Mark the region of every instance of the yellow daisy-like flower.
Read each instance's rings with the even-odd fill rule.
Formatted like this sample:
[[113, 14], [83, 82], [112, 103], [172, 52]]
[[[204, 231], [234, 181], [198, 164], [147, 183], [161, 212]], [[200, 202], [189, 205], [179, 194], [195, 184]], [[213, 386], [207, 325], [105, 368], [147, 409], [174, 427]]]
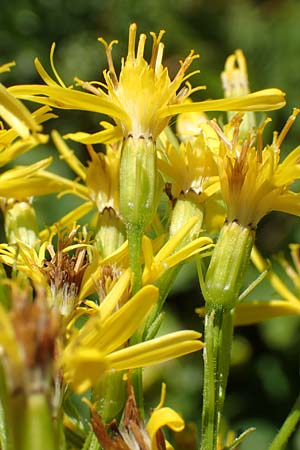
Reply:
[[51, 50], [51, 64], [58, 83], [49, 76], [37, 59], [36, 66], [46, 85], [29, 85], [11, 87], [10, 91], [18, 97], [54, 106], [60, 108], [86, 110], [106, 114], [114, 119], [117, 126], [92, 135], [85, 134], [73, 135], [73, 138], [86, 143], [107, 142], [113, 138], [133, 136], [136, 140], [142, 136], [146, 139], [156, 139], [160, 133], [165, 127], [172, 116], [185, 111], [235, 111], [270, 110], [282, 107], [285, 103], [284, 95], [279, 89], [268, 89], [250, 94], [240, 98], [235, 98], [198, 102], [190, 104], [182, 102], [192, 93], [200, 88], [192, 88], [189, 83], [181, 90], [181, 84], [193, 74], [185, 74], [193, 60], [198, 57], [191, 51], [187, 58], [182, 62], [179, 70], [172, 81], [169, 76], [168, 71], [162, 64], [164, 46], [162, 42], [163, 30], [158, 35], [151, 33], [153, 40], [152, 52], [149, 64], [144, 57], [144, 50], [146, 38], [145, 34], [140, 35], [136, 51], [136, 24], [132, 24], [129, 29], [128, 52], [126, 58], [122, 62], [121, 72], [118, 78], [114, 67], [112, 55], [112, 47], [116, 42], [106, 43], [103, 38], [98, 39], [105, 45], [108, 63], [108, 70], [103, 73], [105, 83], [92, 82], [88, 83], [77, 80], [80, 85], [87, 89], [90, 93], [80, 92], [65, 86], [55, 69], [53, 62], [54, 45]]
[[295, 109], [280, 134], [274, 133], [273, 144], [263, 147], [262, 140], [263, 130], [269, 119], [265, 121], [262, 127], [257, 130], [255, 146], [251, 135], [244, 141], [239, 140], [239, 129], [242, 119], [240, 115], [235, 116], [231, 122], [224, 128], [224, 132], [214, 125], [215, 130], [220, 139], [217, 159], [222, 195], [227, 206], [228, 222], [236, 221], [241, 225], [254, 228], [263, 216], [272, 211], [279, 211], [297, 215], [300, 213], [300, 195], [288, 189], [293, 182], [300, 177], [300, 146], [294, 150], [280, 163], [280, 147], [289, 129], [293, 123], [299, 111]]

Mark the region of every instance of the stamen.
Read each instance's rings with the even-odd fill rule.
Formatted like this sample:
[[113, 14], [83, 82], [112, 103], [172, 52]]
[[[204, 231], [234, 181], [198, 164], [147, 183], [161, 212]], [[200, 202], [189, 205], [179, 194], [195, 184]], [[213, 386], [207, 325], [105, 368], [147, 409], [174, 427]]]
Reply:
[[180, 66], [181, 66], [176, 75], [173, 81], [173, 83], [176, 79], [181, 78], [183, 77], [186, 71], [194, 60], [199, 58], [201, 56], [198, 54], [194, 54], [194, 50], [191, 50], [190, 54], [187, 57], [184, 61], [180, 61]]
[[230, 150], [232, 150], [232, 146], [231, 142], [227, 139], [223, 132], [216, 122], [213, 120], [207, 122], [210, 124], [211, 128], [212, 127], [219, 137]]
[[238, 144], [239, 133], [241, 124], [243, 119], [243, 114], [239, 113], [233, 117], [233, 118], [231, 122], [234, 127], [234, 129], [232, 141], [232, 145], [235, 146]]
[[296, 118], [300, 111], [300, 109], [294, 107], [293, 112], [288, 119], [282, 130], [279, 135], [276, 141], [277, 146], [280, 147], [287, 134], [294, 122]]
[[160, 42], [158, 46], [157, 59], [156, 57], [155, 66], [155, 73], [157, 73], [159, 69], [159, 68], [162, 63], [164, 48], [164, 44]]
[[243, 141], [242, 148], [240, 154], [240, 158], [239, 156], [240, 161], [244, 161], [246, 157], [247, 151], [250, 147], [251, 141], [251, 139], [249, 135], [245, 141]]
[[74, 78], [75, 83], [83, 88], [88, 91], [98, 96], [101, 96], [101, 92], [95, 87], [91, 84], [93, 83], [83, 81], [78, 78]]
[[56, 70], [54, 63], [54, 53], [56, 44], [54, 43], [53, 43], [50, 50], [50, 62], [52, 70], [56, 78], [60, 85], [64, 88], [66, 88], [66, 86], [60, 77], [57, 71]]
[[236, 65], [240, 72], [247, 78], [247, 67], [246, 60], [243, 53], [240, 49], [237, 49], [235, 52], [236, 61]]
[[230, 74], [231, 76], [233, 72], [235, 67], [235, 55], [233, 54], [229, 56], [228, 57], [225, 62], [224, 73], [225, 71], [228, 75]]
[[76, 275], [80, 270], [83, 265], [85, 257], [86, 251], [86, 249], [81, 249], [77, 257], [75, 266], [74, 267], [74, 271]]
[[147, 38], [145, 34], [141, 34], [139, 40], [137, 52], [137, 58], [135, 59], [139, 60], [143, 59], [144, 53], [145, 43]]
[[263, 133], [265, 128], [267, 124], [271, 122], [273, 120], [270, 118], [266, 118], [263, 123], [257, 130], [257, 151], [258, 155], [257, 158], [258, 162], [262, 163], [262, 154], [264, 146], [263, 145]]
[[52, 245], [51, 244], [47, 246], [47, 249], [52, 259], [55, 257], [55, 253], [56, 254], [54, 249]]
[[180, 90], [176, 96], [177, 99], [181, 99], [187, 97], [190, 92], [190, 85], [186, 85], [188, 86], [183, 86]]
[[151, 57], [150, 64], [149, 64], [151, 68], [154, 68], [155, 66], [157, 57], [158, 49], [160, 43], [163, 35], [164, 35], [165, 31], [166, 30], [160, 30], [158, 37], [157, 38], [156, 33], [152, 32], [150, 32], [151, 37], [152, 35], [153, 41], [152, 53]]
[[[207, 86], [205, 85], [200, 85], [202, 86], [197, 86], [193, 88], [190, 89], [189, 94], [190, 95], [201, 90], [206, 90], [207, 88]], [[187, 83], [188, 85], [190, 84], [188, 83]]]
[[118, 44], [118, 40], [115, 40], [111, 41], [108, 45], [107, 43], [101, 36], [99, 39], [98, 37], [98, 41], [104, 45], [106, 53], [109, 71], [109, 72], [113, 74], [116, 79], [117, 79], [117, 77], [114, 66], [112, 55], [112, 48], [114, 44]]
[[194, 71], [189, 73], [183, 77], [182, 82], [184, 82], [190, 78], [192, 76], [196, 74], [199, 74], [200, 72], [200, 70], [196, 69], [198, 70], [194, 70]]
[[128, 48], [128, 52], [127, 59], [135, 59], [135, 46], [136, 36], [137, 26], [134, 22], [133, 24], [131, 24], [129, 29]]

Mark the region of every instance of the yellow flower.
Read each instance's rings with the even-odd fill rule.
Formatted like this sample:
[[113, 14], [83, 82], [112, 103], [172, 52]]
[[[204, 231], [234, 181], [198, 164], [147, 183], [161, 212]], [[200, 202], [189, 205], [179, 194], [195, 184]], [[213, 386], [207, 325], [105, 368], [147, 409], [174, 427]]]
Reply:
[[171, 80], [167, 70], [162, 63], [164, 47], [162, 42], [163, 30], [158, 35], [151, 33], [153, 40], [152, 52], [149, 64], [144, 57], [144, 50], [146, 38], [146, 34], [141, 34], [136, 48], [136, 24], [132, 24], [129, 29], [128, 52], [126, 58], [122, 60], [122, 67], [118, 78], [113, 62], [112, 53], [112, 47], [116, 42], [106, 43], [103, 38], [98, 39], [105, 45], [109, 69], [103, 72], [104, 83], [93, 82], [89, 83], [78, 80], [76, 81], [91, 93], [86, 93], [77, 91], [65, 85], [57, 73], [53, 63], [54, 45], [50, 54], [52, 68], [58, 82], [52, 79], [47, 73], [38, 60], [36, 60], [36, 68], [47, 85], [28, 85], [12, 87], [10, 91], [18, 97], [54, 106], [60, 108], [86, 110], [105, 114], [113, 118], [117, 126], [97, 133], [93, 135], [84, 134], [72, 135], [72, 138], [85, 143], [108, 142], [112, 139], [131, 136], [136, 140], [142, 136], [147, 140], [155, 140], [167, 124], [171, 117], [179, 113], [189, 111], [224, 111], [233, 110], [244, 111], [277, 109], [285, 105], [284, 95], [279, 89], [268, 89], [250, 94], [240, 98], [223, 99], [184, 104], [184, 100], [201, 87], [192, 88], [188, 82], [184, 88], [180, 87], [193, 73], [185, 74], [193, 60], [199, 56], [191, 51], [187, 58], [183, 61], [175, 77]]
[[[300, 195], [288, 189], [293, 182], [300, 177], [300, 167], [299, 163], [300, 153], [300, 146], [294, 150], [280, 163], [280, 147], [288, 131], [295, 119], [299, 111], [295, 109], [280, 134], [274, 133], [273, 144], [263, 147], [262, 140], [263, 128], [269, 122], [268, 118], [257, 131], [256, 136], [250, 136], [245, 140], [239, 140], [239, 129], [242, 118], [239, 114], [228, 124], [222, 132], [215, 123], [214, 128], [219, 137], [220, 141], [217, 158], [222, 195], [227, 207], [228, 222], [236, 221], [243, 226], [255, 228], [260, 219], [271, 211], [279, 211], [297, 215], [300, 213]], [[256, 145], [253, 144], [256, 138]]]
[[213, 154], [207, 145], [202, 133], [192, 142], [188, 141], [181, 143], [178, 149], [171, 145], [167, 145], [164, 151], [160, 151], [160, 157], [158, 160], [158, 168], [171, 180], [171, 196], [176, 199], [181, 195], [185, 195], [190, 194], [194, 200], [201, 203], [219, 190], [219, 184], [218, 169]]
[[78, 393], [83, 392], [96, 383], [104, 372], [111, 369], [122, 370], [137, 368], [159, 363], [203, 348], [203, 344], [198, 340], [201, 335], [193, 331], [183, 331], [173, 333], [129, 347], [123, 347], [139, 327], [158, 300], [158, 288], [149, 285], [144, 287], [117, 311], [111, 312], [120, 299], [117, 295], [111, 295], [104, 300], [92, 316], [79, 331], [75, 331], [68, 344], [61, 355], [59, 363], [62, 365], [66, 382], [71, 384]]
[[145, 236], [143, 238], [142, 246], [144, 255], [145, 265], [142, 280], [143, 284], [152, 283], [157, 280], [169, 269], [179, 264], [183, 261], [199, 253], [205, 252], [213, 247], [212, 240], [207, 237], [200, 237], [187, 244], [180, 248], [181, 243], [198, 221], [198, 217], [193, 217], [176, 232], [157, 252], [155, 256], [154, 255], [153, 244], [150, 239]]
[[90, 262], [87, 254], [88, 242], [84, 239], [76, 238], [77, 227], [68, 233], [59, 233], [56, 252], [50, 241], [45, 241], [41, 243], [37, 242], [35, 246], [29, 245], [17, 240], [14, 245], [0, 244], [0, 261], [5, 264], [11, 267], [15, 267], [20, 273], [25, 274], [28, 278], [32, 280], [33, 284], [41, 287], [45, 290], [49, 304], [59, 311], [62, 316], [71, 317], [74, 315], [75, 307], [79, 304], [81, 299], [80, 294], [81, 290], [84, 286], [83, 279], [86, 270]]
[[276, 259], [283, 270], [285, 275], [292, 281], [295, 293], [287, 287], [287, 283], [276, 273], [274, 269], [270, 268], [270, 264], [262, 257], [256, 248], [253, 248], [251, 256], [252, 261], [258, 270], [262, 273], [267, 271], [267, 279], [276, 292], [275, 298], [267, 301], [257, 300], [245, 301], [237, 306], [235, 316], [235, 323], [238, 325], [248, 325], [272, 318], [300, 314], [300, 300], [299, 302], [300, 287], [299, 283], [300, 277], [300, 271], [299, 244], [291, 244], [290, 247], [294, 267], [285, 259], [283, 255], [278, 255]]

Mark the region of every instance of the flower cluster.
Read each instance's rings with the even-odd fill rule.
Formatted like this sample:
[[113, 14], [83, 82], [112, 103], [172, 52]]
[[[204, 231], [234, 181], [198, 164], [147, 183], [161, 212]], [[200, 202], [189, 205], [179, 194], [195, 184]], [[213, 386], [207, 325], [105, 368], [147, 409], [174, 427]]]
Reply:
[[[284, 93], [276, 88], [250, 93], [245, 58], [240, 50], [228, 58], [222, 77], [225, 93], [222, 99], [193, 102], [190, 97], [204, 86], [192, 86], [190, 67], [198, 57], [192, 50], [181, 63], [173, 79], [163, 63], [163, 31], [152, 33], [152, 51], [148, 61], [145, 56], [146, 34], [137, 35], [137, 25], [129, 26], [128, 50], [118, 74], [113, 59], [113, 44], [99, 38], [105, 49], [108, 66], [101, 81], [91, 82], [75, 79], [75, 86], [67, 87], [54, 66], [54, 44], [49, 55], [54, 78], [48, 74], [38, 59], [34, 62], [42, 80], [40, 84], [0, 87], [0, 166], [0, 203], [3, 219], [0, 248], [0, 304], [1, 406], [0, 447], [15, 450], [72, 448], [115, 450], [165, 450], [171, 447], [161, 430], [165, 426], [179, 433], [184, 427], [184, 420], [172, 409], [165, 406], [165, 386], [160, 404], [152, 413], [146, 425], [144, 418], [142, 369], [204, 349], [204, 385], [202, 423], [202, 450], [221, 448], [220, 421], [226, 390], [234, 323], [246, 324], [277, 316], [299, 313], [299, 300], [272, 271], [266, 275], [281, 297], [263, 304], [258, 301], [244, 302], [241, 289], [252, 251], [252, 260], [261, 273], [268, 272], [268, 265], [253, 247], [258, 222], [269, 212], [276, 211], [300, 215], [300, 194], [292, 189], [300, 176], [300, 153], [299, 146], [282, 159], [281, 146], [299, 111], [295, 109], [280, 133], [274, 132], [271, 144], [263, 144], [263, 133], [269, 118], [256, 127], [254, 112], [278, 109], [285, 105]], [[198, 330], [178, 330], [165, 334], [160, 332], [165, 302], [182, 265], [196, 259], [205, 307], [198, 311], [205, 316], [205, 344]], [[71, 109], [106, 115], [111, 122], [100, 122], [101, 130], [93, 134], [86, 130], [72, 130], [63, 137], [54, 129], [49, 136], [42, 133], [42, 123], [58, 116]], [[65, 195], [76, 197], [80, 204], [71, 210], [67, 208], [59, 219], [42, 228], [35, 198], [49, 193], [57, 195], [58, 202]], [[4, 167], [20, 155], [48, 143], [75, 176], [63, 176], [51, 170], [51, 156], [28, 166]], [[299, 291], [299, 245], [291, 248], [296, 270], [281, 257], [280, 261]], [[87, 156], [84, 163], [70, 146], [69, 140], [80, 142]], [[228, 111], [227, 119], [220, 123], [204, 114], [209, 111]], [[235, 448], [247, 433], [226, 443], [226, 449]], [[41, 104], [40, 108], [31, 113], [26, 102]], [[178, 115], [176, 131], [168, 124]], [[0, 67], [0, 72], [10, 70], [12, 62]]]

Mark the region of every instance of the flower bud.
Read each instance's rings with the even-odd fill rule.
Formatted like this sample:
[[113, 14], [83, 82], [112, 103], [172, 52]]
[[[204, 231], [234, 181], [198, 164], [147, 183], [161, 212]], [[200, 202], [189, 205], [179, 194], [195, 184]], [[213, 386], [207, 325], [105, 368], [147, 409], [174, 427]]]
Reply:
[[5, 228], [5, 232], [7, 239], [8, 243], [15, 243], [17, 239], [31, 247], [35, 244], [38, 239], [38, 228], [35, 210], [30, 203], [25, 201], [17, 202], [12, 201], [8, 200], [8, 201], [4, 208]]
[[237, 303], [241, 287], [250, 257], [255, 235], [255, 231], [251, 228], [242, 226], [235, 222], [224, 225], [221, 231], [208, 268], [205, 281], [205, 290], [204, 294], [207, 309], [224, 310], [231, 310]]
[[193, 217], [198, 217], [199, 219], [189, 233], [182, 242], [179, 246], [183, 246], [190, 242], [194, 239], [198, 238], [201, 231], [203, 218], [203, 205], [200, 204], [188, 197], [182, 197], [177, 200], [174, 208], [172, 214], [170, 226], [170, 237], [174, 236], [174, 234], [178, 231]]
[[99, 214], [97, 225], [97, 229], [95, 237], [96, 245], [97, 248], [101, 254], [102, 257], [105, 258], [109, 256], [113, 253], [123, 244], [126, 239], [125, 227], [123, 223], [112, 208], [106, 208], [101, 215]]

